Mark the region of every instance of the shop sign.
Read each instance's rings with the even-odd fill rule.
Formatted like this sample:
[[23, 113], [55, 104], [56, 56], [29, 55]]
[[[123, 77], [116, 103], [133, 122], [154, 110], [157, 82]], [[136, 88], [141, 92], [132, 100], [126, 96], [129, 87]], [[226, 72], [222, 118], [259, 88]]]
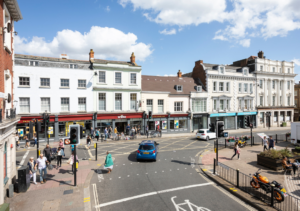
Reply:
[[179, 124], [178, 120], [174, 120], [174, 128], [179, 128]]
[[166, 115], [153, 115], [153, 118], [166, 118], [168, 116]]
[[216, 117], [229, 116], [234, 116], [237, 114], [235, 113], [218, 113], [214, 114], [210, 114], [210, 117]]
[[23, 137], [24, 135], [23, 129], [18, 129], [18, 133], [20, 137]]
[[119, 119], [126, 119], [126, 116], [120, 115], [122, 116], [118, 116]]
[[53, 134], [53, 127], [48, 127], [48, 134]]
[[258, 113], [256, 112], [241, 112], [236, 114], [239, 116], [244, 115], [255, 115]]
[[203, 117], [203, 115], [201, 114], [194, 114], [193, 117], [195, 118], [199, 117]]
[[162, 129], [165, 130], [167, 129], [167, 121], [162, 121]]

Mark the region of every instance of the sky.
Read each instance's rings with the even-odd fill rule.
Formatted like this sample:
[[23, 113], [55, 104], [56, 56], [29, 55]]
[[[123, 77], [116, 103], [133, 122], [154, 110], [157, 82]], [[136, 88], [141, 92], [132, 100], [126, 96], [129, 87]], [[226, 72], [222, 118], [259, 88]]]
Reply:
[[295, 61], [296, 82], [300, 81], [300, 0], [294, 0], [189, 0], [53, 0], [49, 1], [43, 0], [18, 0], [19, 6], [24, 19], [15, 23], [15, 29], [18, 33], [15, 39], [15, 53], [43, 56], [58, 57], [62, 54], [67, 54], [70, 59], [88, 60], [89, 49], [93, 49], [95, 53], [95, 58], [113, 60], [129, 61], [131, 53], [135, 53], [137, 64], [142, 66], [142, 75], [176, 75], [179, 69], [184, 73], [192, 72], [196, 60], [202, 60], [206, 63], [219, 64], [231, 64], [235, 61], [257, 54], [260, 50], [264, 51], [266, 58], [274, 60]]

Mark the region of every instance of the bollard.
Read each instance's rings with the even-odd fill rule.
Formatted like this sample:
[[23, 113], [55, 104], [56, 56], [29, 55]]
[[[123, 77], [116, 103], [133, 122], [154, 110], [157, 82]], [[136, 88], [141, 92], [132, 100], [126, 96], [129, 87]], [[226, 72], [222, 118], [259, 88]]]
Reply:
[[239, 169], [236, 170], [237, 174], [237, 188], [239, 188]]
[[214, 157], [214, 163], [213, 174], [215, 174], [216, 168], [216, 159]]
[[94, 143], [95, 153], [95, 159], [97, 162], [97, 143]]
[[276, 185], [272, 184], [271, 185], [271, 207], [275, 206], [274, 205], [274, 186]]
[[40, 156], [40, 150], [38, 150], [38, 156]]

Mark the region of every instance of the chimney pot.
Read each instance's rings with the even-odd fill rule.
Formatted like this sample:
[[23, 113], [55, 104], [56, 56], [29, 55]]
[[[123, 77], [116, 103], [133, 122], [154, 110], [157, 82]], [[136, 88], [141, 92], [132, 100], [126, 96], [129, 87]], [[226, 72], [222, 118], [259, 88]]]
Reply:
[[200, 63], [203, 64], [203, 60], [200, 60]]
[[264, 52], [263, 51], [259, 51], [258, 53], [258, 57], [261, 58], [266, 58], [264, 56]]
[[179, 70], [177, 74], [180, 79], [182, 76], [182, 72]]
[[94, 62], [94, 53], [93, 49], [90, 49], [89, 56], [90, 61], [93, 62]]
[[135, 60], [135, 56], [133, 51], [130, 58], [130, 60], [132, 64], [136, 65]]

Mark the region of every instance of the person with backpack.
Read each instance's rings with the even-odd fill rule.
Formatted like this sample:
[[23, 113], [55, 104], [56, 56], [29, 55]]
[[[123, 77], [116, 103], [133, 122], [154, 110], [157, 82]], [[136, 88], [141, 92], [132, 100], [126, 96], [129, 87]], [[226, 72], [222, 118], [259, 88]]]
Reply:
[[96, 129], [95, 132], [95, 136], [97, 140], [98, 142], [99, 140], [100, 133], [99, 130]]

